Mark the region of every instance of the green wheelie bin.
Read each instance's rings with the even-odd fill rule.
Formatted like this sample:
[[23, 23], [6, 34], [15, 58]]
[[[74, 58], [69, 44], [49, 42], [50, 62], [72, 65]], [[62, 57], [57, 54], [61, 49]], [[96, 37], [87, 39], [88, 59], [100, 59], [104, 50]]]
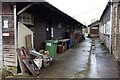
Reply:
[[46, 40], [45, 43], [45, 50], [48, 51], [49, 51], [50, 56], [53, 60], [55, 58], [57, 51], [57, 45], [58, 41], [56, 40]]

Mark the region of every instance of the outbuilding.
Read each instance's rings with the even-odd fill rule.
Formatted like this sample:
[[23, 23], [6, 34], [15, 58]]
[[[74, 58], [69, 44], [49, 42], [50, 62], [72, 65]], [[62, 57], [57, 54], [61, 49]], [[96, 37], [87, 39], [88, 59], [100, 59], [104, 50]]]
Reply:
[[98, 20], [94, 22], [89, 25], [88, 26], [90, 30], [90, 37], [98, 37], [99, 35], [99, 20]]
[[119, 7], [118, 7], [120, 3], [119, 0], [112, 0], [108, 2], [104, 11], [103, 12], [103, 13], [100, 19], [100, 26], [99, 30], [101, 30], [99, 32], [100, 38], [105, 44], [109, 50], [116, 60], [120, 60], [118, 59], [119, 57], [118, 58], [119, 52], [119, 44], [118, 46], [119, 42]]
[[[44, 45], [45, 40], [49, 40], [54, 39], [52, 40], [64, 39], [69, 38], [70, 35], [71, 33], [75, 35], [76, 34], [82, 35], [82, 28], [84, 25], [79, 22], [63, 12], [58, 9], [49, 3], [47, 2], [23, 2], [15, 3], [3, 2], [2, 5], [2, 14], [3, 30], [2, 34], [3, 38], [3, 63], [4, 67], [9, 67], [11, 66], [10, 70], [14, 71], [17, 70], [18, 65], [18, 61], [17, 56], [16, 49], [24, 46], [26, 48], [33, 49], [33, 48], [37, 51], [44, 49], [45, 45], [45, 43]], [[66, 37], [66, 33], [69, 34], [69, 36], [67, 35]], [[30, 42], [30, 44], [26, 43], [29, 42]], [[14, 67], [16, 68], [13, 68]]]

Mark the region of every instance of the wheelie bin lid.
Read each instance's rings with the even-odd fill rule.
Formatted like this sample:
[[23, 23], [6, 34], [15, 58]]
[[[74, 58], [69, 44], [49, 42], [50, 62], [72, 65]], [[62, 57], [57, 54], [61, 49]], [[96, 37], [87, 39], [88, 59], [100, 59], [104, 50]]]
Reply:
[[45, 40], [45, 43], [58, 43], [58, 40]]

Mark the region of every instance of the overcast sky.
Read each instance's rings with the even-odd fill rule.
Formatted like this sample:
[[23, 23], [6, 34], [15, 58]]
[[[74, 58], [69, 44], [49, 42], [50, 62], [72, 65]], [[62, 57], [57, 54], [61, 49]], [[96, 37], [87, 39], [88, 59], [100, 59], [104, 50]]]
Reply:
[[99, 19], [102, 13], [105, 8], [106, 5], [109, 0], [45, 0], [47, 1], [52, 4], [52, 5], [56, 7], [60, 10], [66, 13], [72, 17], [73, 17], [82, 23], [85, 24], [89, 25], [90, 24], [92, 19]]

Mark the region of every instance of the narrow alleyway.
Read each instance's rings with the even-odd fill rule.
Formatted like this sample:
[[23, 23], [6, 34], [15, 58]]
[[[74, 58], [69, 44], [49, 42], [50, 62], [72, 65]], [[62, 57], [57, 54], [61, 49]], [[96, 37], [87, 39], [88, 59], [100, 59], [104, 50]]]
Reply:
[[[67, 51], [56, 56], [56, 58], [49, 67], [41, 69], [40, 72], [40, 74], [36, 77], [30, 77], [32, 80], [32, 78], [34, 79], [38, 78], [36, 79], [46, 78], [44, 79], [51, 78], [56, 78], [54, 79], [61, 78], [68, 78], [73, 79], [80, 78], [111, 78], [111, 80], [114, 78], [115, 78], [114, 80], [119, 77], [118, 74], [118, 63], [114, 61], [113, 57], [112, 57], [105, 46], [100, 44], [100, 40], [97, 38], [93, 39], [89, 38], [87, 38], [82, 42], [78, 43], [72, 48], [71, 48]], [[103, 79], [105, 80], [107, 79]]]
[[84, 71], [87, 67], [88, 59], [90, 54], [91, 44], [91, 39], [87, 38], [85, 41], [78, 43], [77, 44], [77, 45], [65, 52], [57, 56], [57, 57], [49, 67], [41, 70], [39, 75], [38, 78], [72, 78], [81, 77], [85, 77], [85, 74], [82, 73], [81, 75], [80, 72]]
[[111, 56], [110, 55], [110, 54], [105, 46], [100, 44], [100, 40], [98, 39], [93, 39], [92, 49], [91, 54], [91, 62], [90, 69], [87, 75], [87, 78], [118, 78], [118, 63], [114, 61], [113, 57]]
[[[97, 38], [92, 39], [88, 38], [86, 38], [86, 40], [82, 42], [77, 44], [78, 45], [65, 52], [57, 56], [57, 57], [54, 62], [49, 66], [51, 67], [46, 68], [41, 70], [40, 75], [39, 74], [38, 78], [118, 78], [118, 64], [113, 58], [108, 51], [108, 50], [105, 46], [100, 44], [100, 40]], [[88, 66], [88, 64], [90, 61], [90, 66]], [[91, 58], [90, 55], [90, 50], [91, 52]], [[90, 56], [90, 60], [89, 62], [89, 58]]]

